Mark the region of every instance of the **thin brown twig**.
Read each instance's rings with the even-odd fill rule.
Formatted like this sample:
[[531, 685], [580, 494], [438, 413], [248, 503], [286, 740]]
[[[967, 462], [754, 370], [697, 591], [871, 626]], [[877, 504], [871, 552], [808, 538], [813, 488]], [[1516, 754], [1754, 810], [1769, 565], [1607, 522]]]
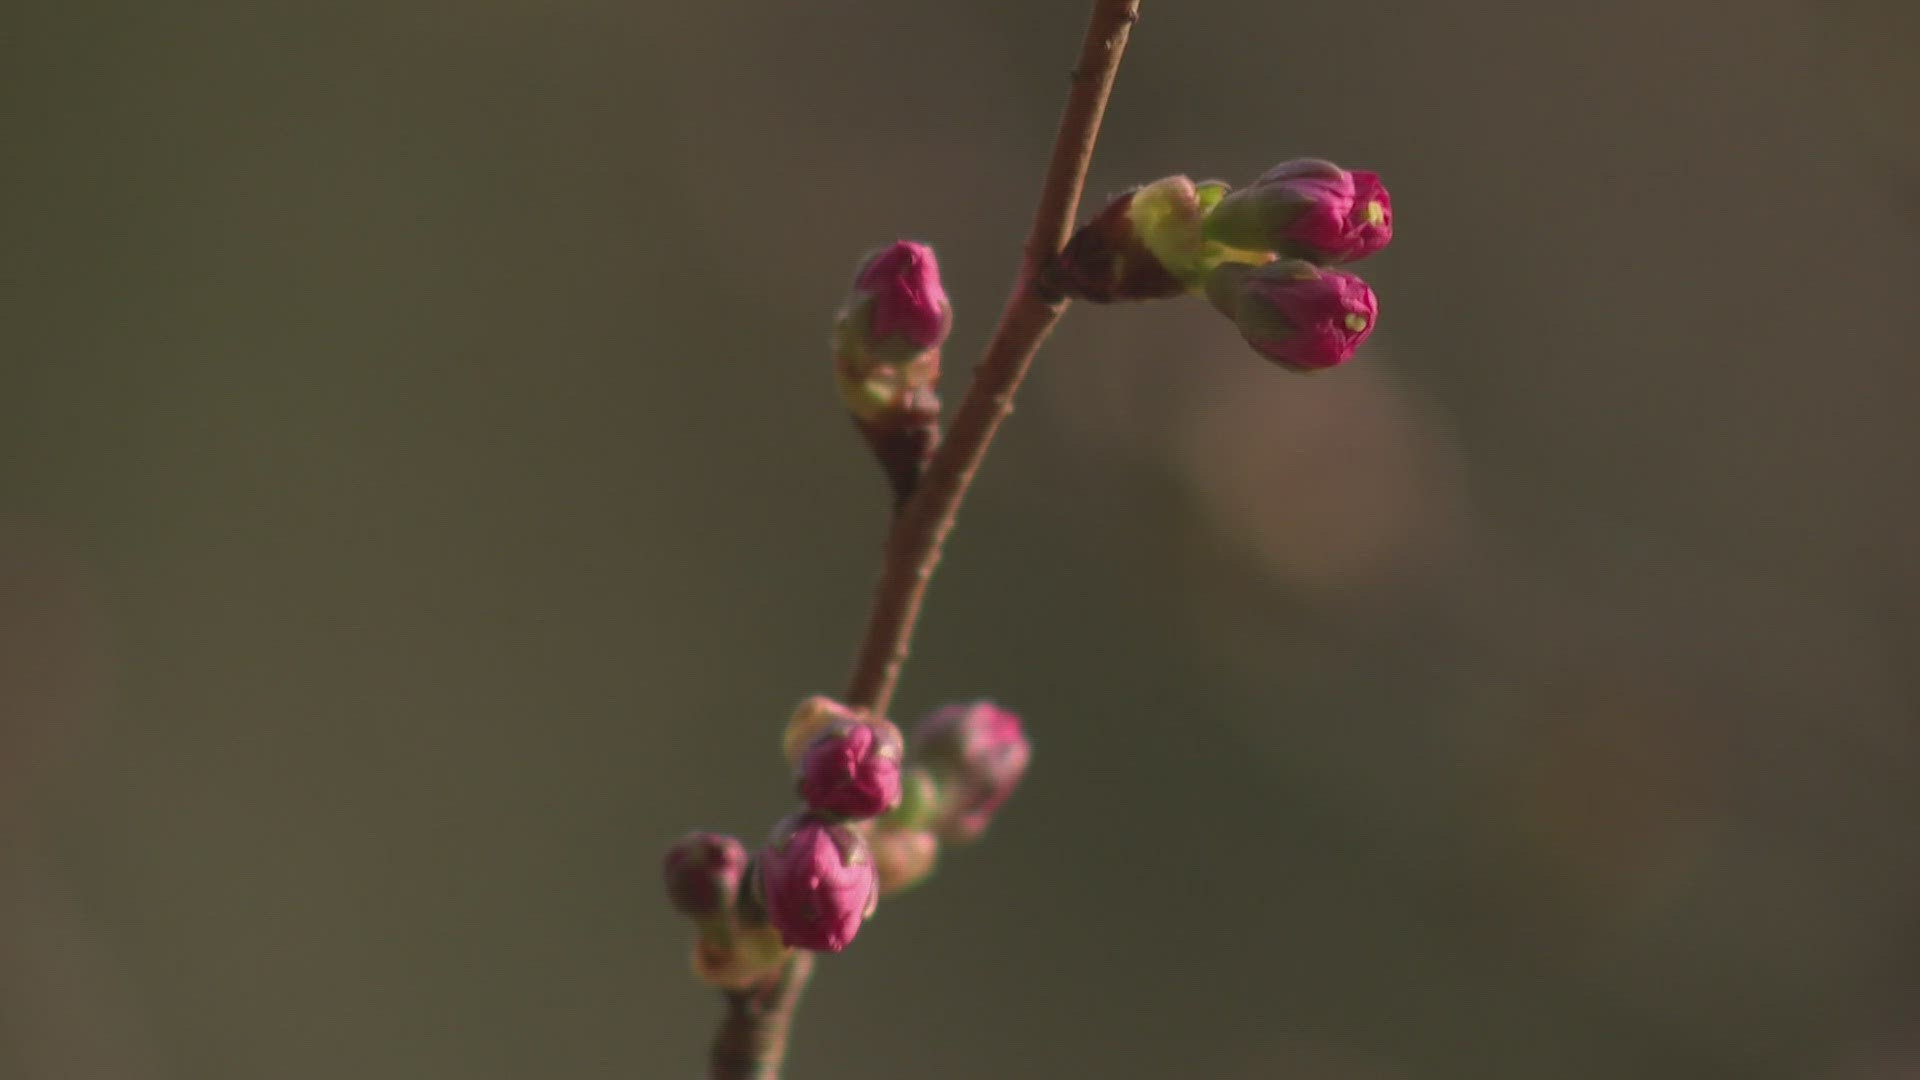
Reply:
[[1139, 0], [1096, 0], [1013, 290], [950, 430], [889, 533], [881, 574], [847, 694], [847, 703], [884, 716], [908, 654], [924, 596], [965, 496], [999, 426], [1013, 408], [1014, 395], [1039, 348], [1064, 311], [1067, 302], [1039, 295], [1035, 281], [1069, 239], [1103, 114], [1132, 25], [1138, 18]]
[[[1043, 293], [1037, 284], [1044, 269], [1059, 254], [1071, 233], [1104, 112], [1132, 26], [1138, 20], [1139, 0], [1095, 0], [1012, 292], [948, 432], [911, 498], [893, 518], [870, 616], [846, 695], [847, 704], [884, 715], [904, 665], [926, 590], [965, 496], [1001, 422], [1012, 412], [1014, 396], [1038, 349], [1066, 309], [1066, 301]], [[812, 956], [801, 950], [772, 983], [749, 991], [728, 991], [724, 1020], [712, 1047], [713, 1080], [779, 1080], [792, 1016], [813, 969]]]
[[726, 1013], [711, 1050], [712, 1077], [716, 1080], [778, 1080], [784, 1057], [788, 1031], [799, 999], [809, 979], [814, 961], [811, 953], [797, 950], [775, 980], [750, 990], [725, 993]]

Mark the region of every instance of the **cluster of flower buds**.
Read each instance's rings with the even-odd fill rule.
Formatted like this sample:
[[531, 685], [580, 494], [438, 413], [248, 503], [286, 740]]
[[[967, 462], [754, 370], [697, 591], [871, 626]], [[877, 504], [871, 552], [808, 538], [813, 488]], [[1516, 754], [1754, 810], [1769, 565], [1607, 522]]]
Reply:
[[836, 317], [831, 340], [837, 385], [844, 404], [887, 475], [898, 506], [906, 502], [938, 443], [941, 406], [937, 393], [941, 349], [952, 324], [952, 309], [942, 284], [933, 250], [925, 244], [901, 240], [868, 255], [857, 270], [852, 288]]
[[1299, 159], [1278, 165], [1251, 184], [1234, 191], [1218, 180], [1196, 183], [1183, 176], [1169, 177], [1119, 195], [1075, 234], [1041, 284], [1056, 295], [1102, 302], [1155, 299], [1203, 293], [1262, 355], [1296, 372], [1323, 370], [1345, 362], [1374, 329], [1378, 300], [1364, 280], [1335, 266], [1360, 260], [1385, 247], [1392, 237], [1392, 202], [1377, 174], [1314, 159]]
[[1030, 751], [1018, 717], [988, 702], [949, 706], [933, 713], [914, 728], [914, 761], [908, 765], [903, 737], [893, 724], [816, 695], [802, 702], [789, 721], [782, 743], [803, 805], [781, 821], [760, 851], [750, 858], [738, 840], [706, 833], [692, 833], [668, 851], [665, 870], [669, 898], [698, 928], [694, 969], [706, 982], [739, 989], [773, 977], [792, 948], [838, 953], [852, 941], [882, 895], [915, 885], [932, 874], [941, 843], [977, 840], [1025, 772]]
[[795, 771], [796, 788], [805, 806], [781, 821], [756, 859], [756, 887], [770, 920], [790, 946], [836, 953], [846, 947], [873, 911], [880, 892], [878, 871], [862, 823], [897, 808], [902, 796], [903, 738], [892, 723], [848, 708], [828, 698], [817, 696], [804, 700], [790, 719], [783, 741], [786, 758]]

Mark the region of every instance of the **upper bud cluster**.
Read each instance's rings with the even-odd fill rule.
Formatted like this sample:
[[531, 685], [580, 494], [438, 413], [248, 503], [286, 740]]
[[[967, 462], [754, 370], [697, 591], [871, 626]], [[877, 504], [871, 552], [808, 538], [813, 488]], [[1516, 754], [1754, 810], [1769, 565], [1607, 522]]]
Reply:
[[1348, 170], [1321, 159], [1298, 159], [1277, 165], [1254, 182], [1224, 197], [1208, 216], [1204, 228], [1208, 240], [1262, 256], [1256, 260], [1229, 260], [1211, 269], [1204, 289], [1215, 307], [1230, 318], [1256, 352], [1293, 371], [1322, 371], [1345, 362], [1373, 332], [1378, 316], [1378, 299], [1363, 279], [1333, 266], [1363, 259], [1385, 247], [1392, 239], [1393, 215], [1389, 194], [1374, 171]]
[[1168, 177], [1118, 195], [1074, 235], [1041, 280], [1043, 293], [1102, 302], [1163, 298], [1204, 292], [1260, 353], [1295, 371], [1322, 370], [1347, 360], [1371, 332], [1377, 317], [1378, 299], [1358, 276], [1327, 268], [1365, 258], [1388, 245], [1393, 233], [1392, 199], [1375, 172], [1347, 169], [1321, 159], [1297, 159], [1280, 164], [1237, 191], [1218, 181], [1196, 183], [1184, 176]]
[[1221, 251], [1204, 236], [1204, 219], [1227, 192], [1227, 185], [1216, 181], [1196, 183], [1186, 176], [1170, 176], [1115, 196], [1095, 218], [1073, 234], [1054, 267], [1049, 285], [1064, 295], [1099, 302], [1158, 299], [1183, 295], [1200, 285], [1208, 268], [1218, 262]]

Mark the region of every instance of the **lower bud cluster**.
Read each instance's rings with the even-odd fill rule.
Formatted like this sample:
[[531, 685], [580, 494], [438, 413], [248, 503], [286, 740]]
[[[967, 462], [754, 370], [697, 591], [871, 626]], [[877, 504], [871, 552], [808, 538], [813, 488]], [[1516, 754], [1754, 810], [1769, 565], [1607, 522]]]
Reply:
[[1195, 182], [1184, 176], [1168, 177], [1121, 194], [1075, 233], [1042, 280], [1042, 290], [1058, 297], [1104, 302], [1148, 300], [1202, 293], [1233, 322], [1256, 352], [1293, 371], [1317, 371], [1343, 364], [1371, 334], [1378, 314], [1377, 297], [1361, 278], [1336, 266], [1365, 258], [1389, 244], [1393, 230], [1391, 199], [1377, 174], [1316, 159], [1297, 159], [1280, 164], [1237, 191], [1220, 181]]
[[669, 849], [664, 865], [668, 896], [698, 929], [694, 970], [706, 981], [726, 988], [743, 989], [775, 976], [792, 948], [838, 953], [851, 942], [882, 896], [915, 885], [931, 875], [942, 843], [967, 843], [978, 839], [1023, 777], [1031, 753], [1019, 717], [987, 701], [945, 706], [915, 725], [910, 761], [905, 740], [892, 723], [818, 696], [803, 701], [788, 723], [783, 744], [803, 805], [778, 823], [762, 850], [750, 857], [738, 839], [707, 833], [692, 833]]

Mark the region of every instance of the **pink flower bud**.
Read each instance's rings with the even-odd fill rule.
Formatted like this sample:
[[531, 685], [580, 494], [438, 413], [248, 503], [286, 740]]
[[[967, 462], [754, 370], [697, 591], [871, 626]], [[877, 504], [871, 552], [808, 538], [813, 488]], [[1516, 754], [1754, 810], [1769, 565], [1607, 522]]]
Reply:
[[938, 347], [946, 338], [951, 324], [952, 310], [942, 284], [933, 250], [927, 245], [909, 241], [897, 241], [870, 256], [856, 275], [855, 289], [873, 296], [870, 332], [875, 339], [896, 339], [917, 352]]
[[890, 811], [901, 799], [901, 762], [903, 747], [899, 730], [887, 720], [840, 722], [810, 744], [799, 766], [798, 794], [816, 812], [863, 820]]
[[1328, 161], [1301, 159], [1278, 165], [1252, 184], [1226, 196], [1208, 215], [1204, 226], [1207, 239], [1240, 249], [1270, 252], [1329, 265], [1360, 260], [1386, 246], [1392, 238], [1392, 207], [1389, 195], [1375, 172], [1346, 170]]
[[916, 830], [894, 830], [881, 828], [875, 831], [869, 841], [877, 871], [880, 890], [883, 895], [890, 895], [918, 884], [931, 875], [938, 858], [939, 839], [930, 832]]
[[865, 841], [849, 826], [829, 822], [803, 811], [783, 819], [760, 854], [756, 878], [768, 918], [788, 945], [816, 951], [840, 952], [852, 941], [864, 920], [871, 914], [878, 900], [878, 874]]
[[898, 241], [867, 256], [856, 274], [852, 290], [836, 321], [837, 350], [858, 354], [859, 366], [903, 365], [939, 348], [951, 327], [952, 309], [941, 281], [934, 251], [927, 245], [910, 241]]
[[1370, 335], [1377, 320], [1377, 300], [1371, 289], [1358, 277], [1340, 270], [1320, 268], [1301, 260], [1284, 259], [1255, 268], [1227, 264], [1215, 270], [1208, 282], [1208, 295], [1218, 309], [1230, 317], [1256, 351], [1288, 369], [1303, 372], [1328, 369], [1345, 362]]
[[664, 861], [664, 877], [670, 900], [682, 913], [696, 920], [712, 920], [725, 914], [734, 904], [748, 861], [743, 845], [731, 836], [695, 831], [668, 848]]
[[940, 784], [942, 812], [936, 827], [943, 838], [964, 842], [976, 839], [1019, 783], [1030, 761], [1030, 746], [1017, 716], [987, 700], [946, 706], [923, 719], [915, 730], [915, 754]]

